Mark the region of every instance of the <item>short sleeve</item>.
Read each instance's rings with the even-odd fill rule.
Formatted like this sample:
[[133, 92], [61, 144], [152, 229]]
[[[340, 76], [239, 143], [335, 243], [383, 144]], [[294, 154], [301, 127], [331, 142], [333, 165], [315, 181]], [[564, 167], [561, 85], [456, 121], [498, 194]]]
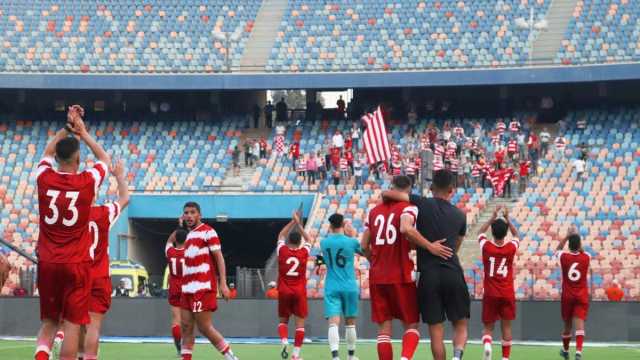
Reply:
[[87, 170], [87, 171], [92, 177], [94, 181], [94, 186], [96, 194], [98, 189], [101, 186], [104, 179], [107, 173], [107, 166], [104, 162], [100, 161], [99, 161], [95, 163], [93, 167]]
[[47, 170], [53, 168], [53, 164], [54, 160], [52, 157], [43, 157], [38, 164], [38, 166], [36, 172], [36, 179], [41, 175]]
[[209, 250], [212, 252], [221, 251], [221, 245], [217, 232], [213, 229], [209, 229], [211, 230], [206, 231], [204, 236], [206, 242], [209, 246]]
[[279, 256], [280, 251], [285, 245], [286, 243], [284, 238], [278, 238], [276, 252]]
[[478, 241], [481, 251], [484, 247], [484, 246], [488, 241], [486, 234], [482, 233], [478, 235]]
[[401, 214], [401, 218], [403, 216], [407, 216], [411, 217], [413, 225], [417, 222], [418, 213], [418, 209], [417, 206], [413, 205], [409, 205], [404, 208]]
[[168, 259], [169, 255], [170, 257], [169, 252], [173, 246], [171, 243], [167, 243], [165, 249], [165, 255]]
[[518, 238], [513, 238], [511, 241], [511, 242], [515, 247], [516, 250], [520, 249], [519, 248], [520, 243], [520, 239]]
[[105, 206], [107, 207], [108, 211], [108, 220], [109, 228], [111, 228], [115, 223], [119, 217], [120, 216], [121, 208], [120, 204], [116, 201], [116, 202], [106, 204]]

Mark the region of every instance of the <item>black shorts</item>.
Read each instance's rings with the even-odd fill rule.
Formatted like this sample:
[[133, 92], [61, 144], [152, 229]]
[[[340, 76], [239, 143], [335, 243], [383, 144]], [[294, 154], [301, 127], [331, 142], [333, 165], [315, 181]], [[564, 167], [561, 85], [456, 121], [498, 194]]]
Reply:
[[463, 319], [470, 319], [470, 296], [468, 290], [462, 271], [444, 266], [434, 266], [423, 272], [421, 272], [418, 284], [418, 295], [420, 312], [423, 322], [431, 325], [441, 323], [447, 320], [454, 322]]

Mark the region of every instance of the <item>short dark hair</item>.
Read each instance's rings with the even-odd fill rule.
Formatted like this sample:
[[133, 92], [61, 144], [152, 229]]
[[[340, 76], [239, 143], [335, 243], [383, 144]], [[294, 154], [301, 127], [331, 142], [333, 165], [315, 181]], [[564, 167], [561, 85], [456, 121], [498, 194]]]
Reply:
[[298, 245], [302, 242], [301, 241], [302, 238], [300, 233], [295, 231], [293, 231], [289, 233], [288, 239], [289, 243], [293, 245]]
[[78, 153], [80, 146], [79, 141], [74, 137], [65, 137], [56, 143], [55, 150], [56, 157], [58, 161], [67, 162], [71, 160], [74, 154]]
[[492, 222], [491, 227], [493, 238], [497, 240], [501, 240], [505, 238], [507, 234], [508, 229], [508, 225], [505, 220], [501, 219], [497, 219]]
[[399, 176], [394, 176], [392, 180], [392, 186], [397, 189], [400, 190], [405, 190], [411, 187], [411, 179], [407, 176], [401, 175], [397, 175]]
[[176, 243], [180, 244], [184, 244], [185, 241], [188, 234], [188, 231], [187, 231], [183, 229], [177, 229], [175, 235], [175, 239]]
[[432, 185], [435, 190], [442, 191], [449, 191], [454, 184], [454, 180], [453, 175], [451, 171], [445, 169], [441, 169], [434, 172]]
[[342, 228], [344, 224], [344, 217], [343, 215], [338, 213], [334, 213], [334, 214], [330, 216], [328, 220], [331, 225], [331, 227], [335, 229]]
[[201, 213], [201, 209], [199, 204], [196, 202], [190, 201], [186, 203], [185, 204], [183, 208], [183, 209], [190, 208], [194, 208], [199, 212], [197, 213]]
[[575, 252], [579, 251], [581, 248], [581, 239], [579, 235], [577, 234], [573, 234], [568, 236], [569, 251]]

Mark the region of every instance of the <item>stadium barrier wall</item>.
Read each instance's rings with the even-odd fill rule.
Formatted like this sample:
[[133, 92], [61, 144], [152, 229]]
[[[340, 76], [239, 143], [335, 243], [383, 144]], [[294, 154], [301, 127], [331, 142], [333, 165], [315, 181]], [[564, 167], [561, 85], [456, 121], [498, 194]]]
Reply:
[[285, 73], [177, 74], [150, 75], [130, 74], [40, 74], [26, 73], [22, 74], [8, 73], [0, 74], [0, 88], [13, 89], [64, 89], [83, 90], [88, 89], [117, 90], [250, 90], [299, 89], [377, 88], [426, 86], [493, 85], [564, 83], [627, 80], [640, 79], [640, 64], [636, 63], [564, 66], [543, 66], [490, 69], [451, 69], [416, 71]]
[[[111, 310], [105, 320], [103, 330], [103, 336], [130, 336], [134, 337], [157, 336], [170, 336], [170, 315], [167, 300], [162, 298], [120, 299], [114, 298]], [[220, 307], [214, 316], [214, 324], [226, 337], [276, 337], [277, 315], [277, 302], [271, 300], [238, 299], [228, 302], [220, 301]], [[597, 342], [640, 342], [640, 302], [592, 302], [586, 332], [588, 341]], [[513, 336], [515, 340], [540, 341], [558, 341], [562, 326], [560, 318], [560, 303], [549, 301], [518, 301], [517, 319], [514, 323]], [[6, 297], [0, 299], [0, 336], [35, 336], [39, 326], [39, 306], [38, 298], [24, 298]], [[309, 305], [310, 315], [307, 321], [307, 336], [312, 337], [326, 338], [327, 325], [323, 315], [323, 300], [310, 300]], [[370, 320], [370, 307], [368, 301], [362, 301], [360, 317], [358, 321], [358, 334], [360, 338], [374, 339], [376, 335], [376, 327]], [[472, 301], [472, 316], [469, 327], [470, 339], [480, 339], [482, 326], [480, 321], [481, 301]], [[395, 337], [399, 339], [401, 325], [397, 322], [394, 326]], [[426, 337], [427, 331], [423, 324], [421, 329], [422, 339]], [[449, 339], [451, 329], [447, 329]]]

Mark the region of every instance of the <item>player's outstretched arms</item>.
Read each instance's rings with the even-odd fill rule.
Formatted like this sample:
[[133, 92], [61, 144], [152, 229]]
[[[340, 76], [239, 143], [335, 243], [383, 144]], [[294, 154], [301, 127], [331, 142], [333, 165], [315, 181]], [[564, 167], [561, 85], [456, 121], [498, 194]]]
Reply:
[[344, 227], [344, 231], [345, 235], [346, 235], [353, 238], [357, 238], [358, 232], [357, 234], [357, 230], [353, 227], [351, 222], [349, 221], [345, 221]]
[[509, 216], [509, 212], [508, 208], [505, 208], [503, 212], [504, 214], [505, 219], [509, 227], [510, 232], [513, 237], [518, 238], [519, 238], [519, 233], [517, 229], [513, 223], [512, 223], [510, 218]]
[[284, 239], [286, 239], [293, 227], [297, 225], [295, 218], [297, 213], [295, 211], [292, 216], [292, 218], [282, 229], [279, 234], [277, 239], [278, 241]]
[[484, 224], [483, 224], [479, 230], [479, 232], [480, 234], [485, 233], [487, 232], [493, 222], [494, 221], [495, 221], [501, 208], [499, 205], [494, 211], [490, 219]]
[[387, 190], [382, 192], [382, 197], [384, 200], [395, 201], [404, 201], [409, 202], [410, 200], [409, 194], [400, 191], [394, 190]]
[[559, 251], [563, 250], [565, 246], [568, 241], [570, 235], [573, 235], [578, 233], [578, 231], [574, 224], [569, 229], [567, 233], [560, 241], [556, 249], [558, 251]]
[[101, 145], [95, 141], [88, 131], [82, 117], [84, 114], [84, 109], [77, 105], [72, 106], [76, 111], [71, 112], [71, 116], [68, 116], [69, 125], [73, 133], [80, 137], [80, 138], [91, 150], [97, 160], [110, 165], [110, 157]]
[[311, 237], [305, 229], [302, 222], [301, 217], [299, 212], [295, 212], [293, 216], [293, 220], [295, 224], [296, 227], [307, 244], [312, 244], [314, 239]]
[[49, 142], [46, 146], [43, 155], [43, 157], [54, 157], [55, 155], [55, 148], [57, 143], [61, 140], [68, 136], [70, 133], [66, 129], [62, 129], [58, 131], [57, 131], [55, 135]]
[[122, 160], [117, 160], [115, 164], [111, 170], [116, 179], [118, 187], [118, 203], [120, 206], [121, 211], [127, 207], [129, 202], [130, 197], [129, 193], [128, 186], [125, 176], [124, 164], [123, 164]]
[[7, 258], [2, 255], [0, 255], [0, 290], [1, 290], [9, 276], [9, 274], [11, 270], [11, 266], [8, 261]]

